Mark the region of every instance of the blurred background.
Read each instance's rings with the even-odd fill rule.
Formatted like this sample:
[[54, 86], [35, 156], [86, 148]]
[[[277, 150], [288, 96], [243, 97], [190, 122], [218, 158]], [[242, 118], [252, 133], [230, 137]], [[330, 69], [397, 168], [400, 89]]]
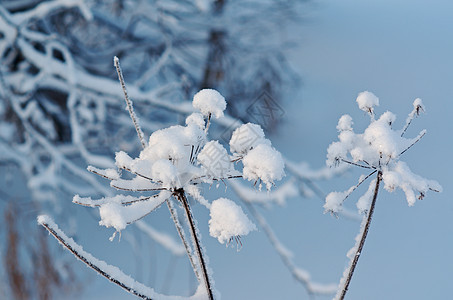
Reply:
[[[323, 196], [331, 191], [348, 189], [362, 173], [356, 169], [339, 172], [325, 169], [326, 148], [337, 139], [336, 123], [342, 114], [351, 114], [356, 132], [365, 129], [369, 118], [358, 109], [355, 100], [359, 92], [369, 90], [381, 98], [377, 114], [390, 110], [397, 115], [396, 127], [402, 127], [415, 99], [422, 98], [427, 111], [411, 125], [407, 136], [415, 136], [425, 127], [429, 133], [402, 158], [418, 175], [439, 181], [445, 191], [432, 194], [408, 208], [403, 192], [380, 192], [372, 225], [348, 294], [348, 299], [446, 299], [450, 297], [453, 274], [452, 205], [451, 201], [452, 127], [450, 120], [453, 113], [453, 4], [447, 1], [282, 1], [276, 0], [254, 1], [186, 1], [68, 0], [64, 1], [4, 0], [0, 3], [0, 216], [0, 299], [135, 299], [121, 289], [87, 268], [61, 247], [36, 224], [36, 216], [42, 212], [51, 215], [64, 231], [96, 257], [120, 268], [132, 277], [164, 294], [191, 295], [198, 284], [186, 257], [159, 242], [157, 236], [164, 236], [180, 243], [167, 209], [163, 206], [143, 220], [151, 231], [131, 225], [122, 233], [121, 240], [108, 241], [114, 230], [98, 226], [98, 211], [72, 204], [74, 194], [96, 198], [116, 194], [107, 182], [86, 171], [87, 164], [103, 168], [113, 166], [114, 152], [122, 150], [134, 156], [140, 152], [140, 145], [127, 112], [113, 65], [113, 55], [120, 58], [128, 88], [145, 134], [149, 136], [156, 129], [183, 122], [191, 107], [191, 98], [200, 88], [217, 88], [228, 101], [227, 113], [237, 122], [213, 124], [211, 137], [224, 143], [239, 122], [258, 122], [289, 163], [286, 179], [273, 190], [282, 192], [242, 197], [233, 184], [202, 187], [206, 199], [213, 200], [225, 195], [238, 202], [260, 229], [243, 238], [240, 252], [234, 243], [227, 248], [208, 235], [209, 212], [196, 202], [192, 204], [216, 283], [223, 299], [332, 299], [332, 294], [314, 293], [310, 283], [323, 284], [324, 291], [337, 284], [347, 264], [346, 253], [353, 244], [360, 225], [354, 204], [368, 186], [357, 190], [345, 203], [350, 213], [335, 217], [323, 212]], [[257, 215], [263, 216], [267, 226], [257, 223]], [[247, 182], [238, 187], [254, 191]], [[268, 236], [277, 238], [281, 244], [272, 243]]]

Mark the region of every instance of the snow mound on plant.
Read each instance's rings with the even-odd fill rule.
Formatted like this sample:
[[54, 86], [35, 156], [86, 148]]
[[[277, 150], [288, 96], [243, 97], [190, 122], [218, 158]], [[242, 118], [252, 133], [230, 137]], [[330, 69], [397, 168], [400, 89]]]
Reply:
[[265, 144], [270, 145], [270, 141], [265, 138], [264, 132], [260, 125], [255, 124], [251, 123], [247, 123], [235, 129], [230, 140], [230, 149], [232, 153], [245, 154], [252, 149], [261, 144]]
[[368, 91], [360, 92], [357, 98], [356, 101], [358, 104], [360, 109], [366, 112], [372, 112], [374, 107], [379, 105], [379, 98], [372, 93]]
[[242, 208], [229, 199], [224, 198], [220, 198], [212, 202], [210, 213], [211, 218], [209, 221], [209, 231], [211, 236], [218, 239], [218, 241], [222, 244], [229, 241], [232, 238], [236, 236], [244, 236], [252, 231], [257, 230], [256, 226], [248, 218], [243, 211]]
[[223, 113], [226, 108], [226, 102], [224, 97], [217, 91], [213, 89], [203, 89], [193, 96], [193, 104], [194, 108], [199, 109], [204, 116], [214, 115], [217, 119], [224, 115]]
[[261, 144], [249, 151], [243, 159], [243, 178], [252, 181], [256, 181], [261, 180], [266, 186], [269, 191], [276, 180], [281, 180], [285, 174], [284, 169], [284, 162], [280, 153], [271, 146], [266, 144]]

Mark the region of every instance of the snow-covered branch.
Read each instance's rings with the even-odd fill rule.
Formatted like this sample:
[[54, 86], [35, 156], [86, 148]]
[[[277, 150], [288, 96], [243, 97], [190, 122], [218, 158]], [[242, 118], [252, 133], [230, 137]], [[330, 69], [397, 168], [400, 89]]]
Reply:
[[159, 294], [152, 289], [136, 281], [116, 267], [110, 265], [105, 262], [94, 257], [89, 253], [87, 252], [71, 238], [70, 238], [62, 231], [59, 228], [51, 218], [45, 215], [42, 215], [37, 218], [38, 223], [42, 226], [53, 236], [57, 239], [60, 244], [75, 256], [82, 262], [95, 271], [113, 283], [119, 286], [128, 292], [142, 299], [160, 299], [164, 300], [191, 299], [202, 299], [207, 296], [203, 292], [203, 290], [198, 289], [196, 294], [191, 297], [187, 298], [176, 296], [170, 296]]

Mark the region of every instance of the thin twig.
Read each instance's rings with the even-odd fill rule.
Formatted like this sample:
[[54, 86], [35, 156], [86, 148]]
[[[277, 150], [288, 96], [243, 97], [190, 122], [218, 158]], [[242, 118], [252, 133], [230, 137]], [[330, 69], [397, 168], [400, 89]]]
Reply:
[[[127, 205], [134, 204], [134, 203], [146, 201], [152, 198], [155, 198], [159, 196], [159, 194], [157, 194], [152, 196], [146, 197], [137, 198], [133, 200], [121, 202], [122, 205]], [[100, 204], [86, 203], [74, 200], [73, 199], [73, 203], [83, 206], [95, 208], [95, 207], [99, 207], [103, 204], [107, 202], [101, 200], [104, 200], [102, 199], [98, 200], [93, 200], [103, 202]]]
[[127, 92], [125, 83], [123, 77], [122, 72], [119, 61], [119, 58], [115, 56], [114, 58], [114, 62], [122, 88], [129, 113], [132, 120], [138, 136], [143, 148], [146, 148], [146, 143], [144, 137], [144, 135], [139, 124], [133, 108], [132, 102], [129, 97]]
[[340, 160], [346, 163], [356, 166], [368, 169], [374, 169], [373, 167], [367, 166], [362, 165], [354, 162], [349, 161], [345, 159], [341, 158]]
[[136, 189], [128, 188], [121, 187], [113, 184], [111, 184], [111, 188], [112, 187], [119, 190], [128, 191], [140, 192], [149, 191], [157, 191], [170, 190], [167, 188], [140, 188]]
[[130, 172], [130, 173], [143, 178], [148, 180], [153, 181], [153, 179], [140, 173], [133, 171], [131, 169], [124, 166], [121, 166], [120, 168], [126, 171]]
[[377, 170], [374, 170], [373, 172], [369, 174], [358, 182], [359, 183], [349, 189], [347, 194], [342, 201], [342, 203], [356, 190], [359, 186], [371, 176], [377, 172]]
[[400, 157], [403, 154], [412, 147], [419, 141], [421, 140], [426, 133], [426, 130], [423, 130], [419, 135], [417, 139], [408, 147], [399, 154]]
[[369, 229], [374, 211], [375, 206], [377, 198], [379, 187], [382, 178], [382, 173], [380, 170], [377, 175], [376, 185], [375, 188], [371, 205], [367, 216], [365, 225], [361, 234], [360, 242], [355, 252], [354, 257], [350, 265], [347, 277], [341, 290], [340, 298], [338, 299], [343, 300], [346, 294], [351, 280], [356, 266], [360, 257]]
[[424, 106], [418, 105], [411, 111], [411, 112], [408, 117], [406, 121], [406, 123], [404, 127], [400, 136], [403, 137], [403, 136], [407, 130], [411, 123], [415, 117], [416, 116], [420, 115], [420, 111], [424, 112], [423, 107]]
[[[80, 260], [95, 271], [112, 282], [116, 284], [127, 291], [143, 299], [147, 299], [151, 300], [151, 298], [139, 292], [133, 288], [125, 284], [116, 278], [112, 275], [103, 270], [99, 267], [93, 263], [89, 261], [90, 260], [77, 250], [68, 242], [69, 238], [63, 235], [62, 232], [56, 232], [60, 231], [57, 226], [53, 226], [47, 222], [39, 223], [62, 244], [66, 248], [74, 255]], [[115, 274], [120, 277], [127, 276], [121, 273], [122, 274]]]
[[177, 213], [174, 207], [171, 199], [167, 199], [167, 205], [174, 223], [178, 233], [181, 239], [188, 256], [190, 262], [192, 266], [192, 268], [199, 282], [200, 280], [201, 282], [201, 278], [198, 271], [198, 267], [197, 267], [194, 259], [192, 254], [192, 250], [187, 240], [187, 239], [180, 222], [179, 221]]
[[183, 205], [189, 225], [191, 233], [192, 238], [198, 258], [201, 268], [203, 279], [206, 289], [209, 300], [214, 300], [212, 285], [208, 273], [207, 269], [207, 265], [201, 248], [200, 239], [196, 229], [194, 220], [186, 197], [183, 189], [178, 189], [175, 193], [175, 195], [178, 199]]
[[205, 130], [205, 133], [207, 133], [209, 129], [211, 121], [211, 113], [208, 114], [207, 122]]

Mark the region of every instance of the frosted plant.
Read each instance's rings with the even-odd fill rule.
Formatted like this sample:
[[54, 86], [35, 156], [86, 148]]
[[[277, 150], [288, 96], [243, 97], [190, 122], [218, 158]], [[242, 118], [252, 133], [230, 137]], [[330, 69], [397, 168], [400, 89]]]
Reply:
[[[79, 0], [5, 0], [0, 3], [0, 165], [14, 168], [24, 176], [31, 205], [42, 211], [48, 211], [70, 225], [77, 222], [67, 202], [61, 200], [78, 192], [81, 196], [112, 197], [114, 191], [85, 171], [85, 162], [101, 168], [114, 168], [114, 153], [118, 147], [129, 153], [136, 152], [141, 143], [135, 143], [130, 120], [123, 113], [122, 101], [123, 95], [112, 73], [110, 58], [120, 52], [123, 68], [129, 79], [128, 88], [136, 110], [142, 117], [141, 128], [146, 132], [151, 132], [192, 113], [193, 107], [189, 101], [182, 101], [203, 87], [213, 87], [222, 92], [228, 99], [229, 116], [216, 120], [219, 129], [232, 128], [241, 121], [230, 116], [246, 120], [254, 119], [247, 109], [263, 91], [276, 99], [282, 99], [282, 93], [295, 85], [295, 75], [284, 59], [290, 48], [289, 40], [282, 38], [283, 24], [298, 20], [299, 10], [296, 5], [304, 5], [304, 1], [180, 1], [176, 0], [140, 1], [109, 0], [105, 1]], [[306, 287], [309, 293], [320, 293], [320, 284], [312, 281], [307, 271], [298, 269], [295, 260], [253, 206], [281, 204], [299, 195], [305, 196], [313, 194], [324, 199], [315, 182], [332, 177], [339, 169], [312, 170], [305, 162], [285, 160], [288, 178], [279, 190], [259, 192], [242, 184], [240, 180], [230, 182], [230, 186], [255, 218], [293, 277]], [[144, 221], [136, 222], [138, 229], [176, 255], [180, 255], [180, 247], [167, 247], [169, 243], [161, 243]], [[200, 114], [193, 114], [187, 122], [204, 123], [207, 119]], [[209, 169], [213, 172], [231, 164], [224, 161]], [[270, 130], [277, 120], [262, 125]], [[21, 247], [20, 252], [30, 253], [29, 248]], [[24, 266], [30, 274], [37, 269]], [[330, 287], [321, 291], [331, 293]], [[346, 209], [339, 214], [348, 215]], [[62, 263], [55, 258], [55, 265]], [[211, 130], [210, 135], [219, 134]], [[27, 229], [27, 236], [33, 234]]]
[[426, 134], [426, 130], [422, 130], [415, 138], [410, 139], [403, 137], [413, 119], [425, 110], [421, 99], [417, 98], [413, 103], [413, 109], [406, 121], [406, 125], [400, 130], [393, 129], [393, 124], [396, 118], [394, 114], [388, 111], [384, 113], [376, 120], [374, 110], [379, 104], [379, 99], [370, 92], [366, 91], [359, 94], [356, 101], [360, 109], [368, 113], [371, 119], [368, 127], [361, 133], [354, 133], [352, 118], [348, 115], [343, 115], [339, 120], [337, 127], [339, 134], [339, 141], [330, 144], [327, 151], [327, 166], [335, 166], [344, 163], [370, 170], [369, 174], [361, 176], [357, 184], [344, 192], [333, 192], [327, 195], [324, 207], [326, 211], [336, 214], [343, 209], [343, 203], [350, 195], [356, 189], [369, 178], [376, 174], [376, 177], [370, 182], [368, 190], [359, 198], [357, 205], [358, 211], [364, 215], [359, 233], [356, 238], [356, 244], [348, 253], [351, 262], [343, 275], [335, 299], [343, 299], [346, 293], [365, 241], [372, 217], [380, 185], [382, 182], [386, 191], [391, 192], [399, 188], [404, 192], [409, 206], [415, 205], [416, 199], [423, 199], [429, 190], [440, 192], [442, 187], [435, 181], [428, 180], [412, 172], [407, 164], [399, 159], [402, 155]]
[[[226, 101], [220, 93], [211, 89], [203, 89], [193, 97], [193, 107], [199, 110], [186, 117], [186, 126], [176, 125], [153, 132], [146, 142], [125, 87], [118, 59], [114, 60], [124, 93], [128, 109], [143, 148], [138, 157], [133, 158], [123, 151], [117, 152], [115, 158], [117, 169], [129, 173], [129, 178], [123, 176], [115, 169], [99, 169], [89, 165], [88, 170], [109, 180], [112, 187], [122, 191], [149, 192], [150, 195], [138, 197], [127, 195], [118, 195], [97, 200], [76, 195], [73, 202], [81, 205], [98, 208], [101, 220], [99, 224], [108, 228], [112, 226], [115, 230], [111, 240], [129, 225], [138, 221], [166, 202], [200, 285], [204, 285], [206, 295], [199, 288], [194, 298], [207, 296], [211, 300], [216, 294], [200, 237], [187, 197], [190, 196], [210, 210], [209, 231], [211, 236], [218, 239], [221, 244], [235, 240], [240, 243], [240, 238], [257, 229], [255, 224], [250, 221], [239, 205], [229, 199], [221, 198], [210, 202], [201, 195], [198, 185], [205, 183], [210, 184], [228, 179], [241, 177], [261, 186], [263, 182], [269, 191], [274, 182], [284, 177], [284, 164], [281, 154], [272, 147], [270, 141], [266, 139], [260, 126], [252, 124], [244, 124], [233, 133], [231, 144], [232, 155], [217, 141], [208, 141], [208, 131], [211, 118], [221, 118], [226, 107]], [[37, 221], [48, 229], [60, 242], [80, 259], [95, 270], [133, 294], [147, 299], [157, 295], [154, 291], [137, 284], [140, 289], [134, 289], [134, 281], [115, 268], [95, 259], [63, 234], [52, 220], [42, 215]], [[190, 244], [178, 219], [173, 199], [181, 206], [185, 214], [192, 244]], [[233, 162], [243, 162], [243, 172], [236, 170]]]

